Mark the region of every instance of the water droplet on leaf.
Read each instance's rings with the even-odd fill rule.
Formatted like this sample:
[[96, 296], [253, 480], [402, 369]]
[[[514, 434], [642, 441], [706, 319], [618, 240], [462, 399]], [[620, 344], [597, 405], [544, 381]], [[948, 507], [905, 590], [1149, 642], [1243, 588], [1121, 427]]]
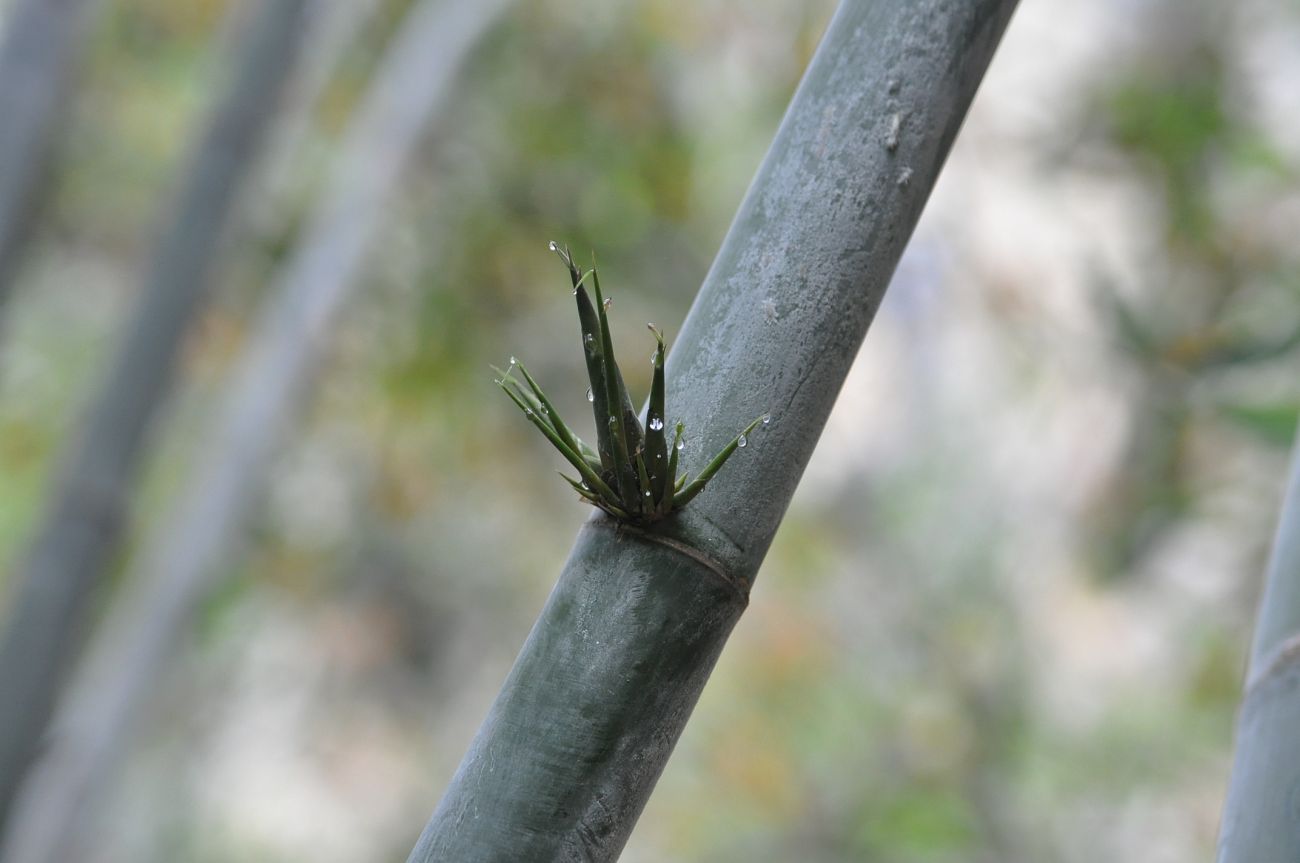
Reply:
[[664, 426], [662, 419], [658, 417], [653, 417], [649, 423], [649, 427], [651, 430], [658, 431], [662, 430]]
[[768, 425], [771, 420], [771, 414], [764, 414], [762, 418], [762, 425]]
[[548, 250], [554, 252], [559, 251], [559, 247], [555, 241], [550, 241], [548, 244]]
[[584, 335], [584, 344], [588, 346], [594, 345], [595, 340], [593, 334], [589, 333]]
[[603, 304], [603, 308], [607, 311], [611, 307], [612, 303], [612, 297], [604, 298]]
[[745, 435], [741, 434], [737, 440], [737, 447], [744, 448], [747, 444], [747, 439]]
[[679, 440], [676, 444], [676, 450], [680, 451], [684, 450], [685, 444], [685, 440]]
[[509, 362], [510, 366], [514, 366], [518, 364], [516, 357], [512, 356], [511, 356]]
[[586, 391], [586, 400], [590, 403], [594, 403], [594, 395], [590, 387]]

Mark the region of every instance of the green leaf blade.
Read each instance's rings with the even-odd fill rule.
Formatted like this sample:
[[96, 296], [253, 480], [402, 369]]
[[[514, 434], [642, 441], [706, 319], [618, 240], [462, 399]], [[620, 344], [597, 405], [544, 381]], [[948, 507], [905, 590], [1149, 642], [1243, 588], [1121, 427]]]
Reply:
[[606, 474], [616, 475], [618, 469], [613, 441], [613, 433], [608, 424], [611, 408], [606, 381], [603, 345], [605, 341], [600, 321], [585, 287], [581, 282], [575, 289], [575, 296], [579, 317], [585, 362], [587, 367], [593, 414], [596, 426], [597, 450]]
[[755, 419], [739, 434], [728, 443], [700, 473], [676, 495], [676, 503], [679, 508], [685, 505], [702, 491], [712, 477], [717, 473], [730, 457], [741, 445], [741, 440], [746, 438], [763, 420], [766, 414]]
[[657, 346], [654, 357], [654, 370], [650, 396], [647, 408], [645, 428], [645, 458], [650, 471], [649, 483], [653, 504], [662, 513], [666, 513], [671, 507], [665, 507], [665, 489], [670, 487], [670, 463], [665, 431], [666, 422], [665, 417], [664, 344], [662, 333], [650, 323], [649, 328], [656, 338]]
[[601, 351], [604, 360], [602, 367], [605, 393], [609, 396], [607, 406], [609, 412], [606, 421], [611, 433], [613, 454], [616, 462], [615, 477], [625, 508], [636, 510], [640, 506], [637, 497], [637, 479], [629, 454], [636, 449], [628, 446], [626, 415], [622, 403], [626, 396], [615, 359], [606, 313], [605, 302], [600, 286], [598, 273], [593, 269], [592, 282], [596, 300], [595, 309], [599, 324]]

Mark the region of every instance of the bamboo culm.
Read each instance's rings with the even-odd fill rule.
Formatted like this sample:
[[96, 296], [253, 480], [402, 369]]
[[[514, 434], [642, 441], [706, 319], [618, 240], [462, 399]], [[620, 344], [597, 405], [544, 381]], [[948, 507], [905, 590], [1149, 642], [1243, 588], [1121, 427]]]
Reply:
[[1289, 482], [1267, 570], [1265, 590], [1260, 605], [1237, 728], [1234, 762], [1220, 829], [1218, 863], [1271, 863], [1300, 860], [1300, 752], [1295, 734], [1300, 727], [1300, 441], [1293, 450]]
[[409, 10], [345, 133], [332, 182], [270, 293], [269, 303], [232, 378], [212, 434], [199, 451], [204, 454], [167, 520], [149, 537], [88, 652], [88, 656], [52, 726], [49, 747], [26, 782], [0, 856], [4, 863], [56, 863], [78, 859], [95, 834], [97, 803], [106, 796], [118, 765], [130, 748], [141, 711], [204, 596], [213, 589], [240, 543], [241, 517], [253, 509], [277, 443], [305, 398], [328, 343], [321, 337], [365, 280], [360, 278], [366, 252], [390, 209], [386, 206], [414, 152], [472, 50], [509, 5], [507, 0], [490, 0], [469, 4], [421, 0]]
[[4, 825], [20, 780], [32, 759], [77, 646], [95, 590], [112, 563], [123, 530], [131, 489], [150, 425], [168, 391], [183, 340], [202, 308], [212, 271], [242, 183], [276, 107], [277, 96], [293, 65], [309, 0], [268, 0], [258, 5], [230, 59], [231, 79], [213, 108], [163, 223], [158, 243], [134, 312], [86, 417], [60, 463], [48, 507], [13, 575], [14, 589], [0, 643], [0, 821]]
[[9, 7], [0, 39], [0, 137], [0, 322], [17, 274], [20, 256], [30, 236], [40, 185], [45, 176], [75, 76], [88, 41], [85, 36], [103, 0], [20, 0]]
[[1014, 0], [848, 0], [839, 7], [667, 359], [667, 401], [693, 430], [681, 459], [692, 472], [752, 418], [770, 412], [772, 418], [680, 514], [640, 528], [598, 512], [583, 526], [557, 583], [509, 676], [409, 859], [413, 863], [436, 861], [610, 861], [619, 855], [748, 596], [748, 591], [1014, 6]]

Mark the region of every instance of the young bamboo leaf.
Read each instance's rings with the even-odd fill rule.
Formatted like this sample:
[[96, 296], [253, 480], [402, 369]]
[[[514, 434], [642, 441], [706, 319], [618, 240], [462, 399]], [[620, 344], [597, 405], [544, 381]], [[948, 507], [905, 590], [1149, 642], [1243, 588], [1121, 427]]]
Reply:
[[637, 411], [628, 393], [619, 367], [615, 362], [614, 367], [616, 380], [620, 397], [622, 415], [628, 450], [630, 453], [644, 447], [644, 434]]
[[576, 453], [582, 456], [580, 444], [564, 423], [553, 405], [522, 363], [518, 363], [519, 370], [539, 403], [539, 407], [551, 424], [559, 437]]
[[526, 390], [512, 377], [514, 365], [512, 364], [509, 369], [504, 371], [494, 365], [489, 366], [498, 376], [495, 382], [500, 386], [507, 387], [518, 399], [523, 401], [528, 408], [534, 411], [540, 411], [541, 405], [533, 394]]
[[679, 453], [684, 432], [684, 424], [680, 421], [676, 423], [674, 436], [668, 457], [668, 464], [665, 474], [666, 479], [661, 506], [662, 510], [665, 514], [671, 512], [674, 508], [675, 502], [674, 497], [676, 492], [681, 486], [686, 476], [676, 477]]
[[626, 519], [630, 518], [629, 514], [624, 510], [611, 502], [606, 500], [600, 495], [592, 491], [581, 483], [558, 471], [560, 476], [568, 482], [580, 496], [594, 505], [619, 518]]
[[670, 482], [667, 470], [668, 457], [665, 430], [664, 343], [662, 334], [652, 323], [647, 326], [656, 338], [657, 346], [654, 356], [654, 368], [651, 391], [646, 415], [645, 446], [645, 458], [651, 472], [649, 487], [655, 507], [666, 513], [670, 508], [663, 508], [665, 489]]
[[575, 296], [580, 323], [585, 361], [589, 380], [589, 399], [592, 404], [596, 428], [597, 451], [605, 471], [612, 476], [617, 474], [618, 469], [613, 441], [613, 432], [608, 423], [608, 417], [612, 415], [611, 402], [607, 395], [603, 347], [604, 340], [599, 318], [593, 306], [581, 276], [575, 283]]
[[570, 273], [574, 288], [576, 289], [581, 280], [581, 274], [579, 268], [574, 264], [570, 250], [567, 245], [562, 247], [552, 240], [548, 245], [549, 250], [557, 254], [565, 264]]
[[506, 385], [503, 380], [499, 385], [524, 413], [529, 420], [540, 430], [556, 448], [579, 472], [588, 486], [602, 495], [608, 495], [612, 500], [616, 498], [613, 492], [584, 459], [566, 445], [551, 426], [541, 418], [538, 413]]
[[648, 515], [653, 513], [655, 504], [650, 487], [650, 480], [648, 474], [643, 451], [636, 451], [635, 458], [639, 487], [638, 500], [640, 507], [640, 511]]
[[598, 273], [593, 272], [592, 282], [596, 300], [596, 312], [599, 323], [599, 336], [603, 360], [602, 365], [605, 392], [608, 397], [608, 415], [605, 421], [611, 433], [613, 452], [616, 464], [615, 478], [620, 494], [620, 498], [628, 509], [639, 509], [636, 474], [629, 456], [635, 449], [629, 446], [628, 429], [625, 422], [626, 416], [620, 396], [625, 397], [614, 355], [606, 314], [606, 304], [601, 291]]
[[[648, 325], [656, 340], [653, 375], [644, 428], [633, 406], [614, 355], [605, 299], [596, 268], [583, 272], [574, 264], [570, 250], [551, 242], [550, 247], [568, 268], [582, 328], [584, 353], [591, 388], [588, 394], [597, 424], [597, 448], [592, 450], [565, 425], [549, 398], [528, 371], [513, 358], [507, 370], [497, 369], [497, 383], [579, 473], [580, 479], [565, 478], [585, 500], [618, 518], [636, 522], [650, 522], [666, 517], [697, 496], [737, 448], [746, 446], [746, 437], [767, 415], [754, 421], [692, 479], [676, 476], [685, 427], [678, 421], [670, 446], [665, 432], [666, 388], [664, 362], [666, 350], [662, 332], [652, 324]], [[525, 382], [521, 383], [513, 377], [516, 365]], [[587, 293], [588, 281], [595, 296]]]
[[574, 437], [579, 447], [578, 452], [591, 467], [598, 473], [604, 470], [603, 465], [599, 456], [594, 450], [579, 438]]
[[579, 495], [591, 502], [595, 503], [599, 501], [599, 497], [580, 481], [569, 476], [561, 471], [557, 471], [558, 475], [574, 488]]
[[692, 499], [703, 490], [707, 483], [725, 463], [737, 448], [744, 446], [747, 440], [747, 436], [762, 422], [764, 417], [760, 416], [750, 423], [739, 435], [726, 445], [698, 475], [675, 496], [675, 503], [678, 508], [684, 506]]

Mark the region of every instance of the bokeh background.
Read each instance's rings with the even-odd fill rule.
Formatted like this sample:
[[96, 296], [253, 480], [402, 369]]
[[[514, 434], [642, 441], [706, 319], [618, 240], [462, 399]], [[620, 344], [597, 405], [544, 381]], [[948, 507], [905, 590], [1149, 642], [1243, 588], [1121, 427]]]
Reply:
[[[1295, 385], [1300, 323], [1300, 5], [1290, 0], [1026, 0], [1015, 16], [760, 575], [753, 597], [623, 858], [627, 861], [1186, 861], [1212, 855], [1248, 638], [1300, 399]], [[523, 358], [567, 415], [584, 416], [583, 375], [563, 268], [545, 249], [552, 238], [598, 252], [624, 352], [650, 351], [647, 319], [674, 336], [835, 4], [765, 0], [519, 0], [476, 48], [403, 179], [308, 401], [283, 444], [247, 531], [146, 711], [146, 726], [105, 801], [93, 861], [365, 861], [404, 860], [549, 592], [585, 509], [553, 474], [560, 461], [493, 385], [489, 364]], [[0, 562], [12, 562], [35, 524], [57, 461], [120, 335], [165, 201], [221, 70], [234, 1], [110, 0], [98, 19], [0, 344]], [[330, 173], [341, 131], [409, 4], [406, 0], [333, 0], [343, 38], [307, 40], [319, 83], [294, 89], [220, 268], [217, 293], [186, 351], [182, 378], [153, 442], [116, 588], [132, 575], [133, 553], [185, 482], [273, 275]], [[627, 363], [634, 393], [648, 389], [648, 365]]]

